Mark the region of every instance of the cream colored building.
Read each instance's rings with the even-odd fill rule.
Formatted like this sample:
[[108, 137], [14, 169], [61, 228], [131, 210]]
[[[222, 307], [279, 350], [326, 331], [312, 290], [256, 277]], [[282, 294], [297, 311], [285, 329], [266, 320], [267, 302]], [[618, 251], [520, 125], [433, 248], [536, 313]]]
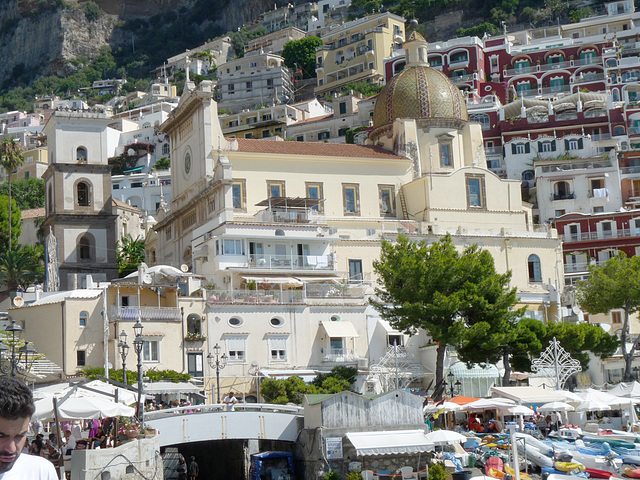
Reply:
[[386, 12], [345, 23], [322, 37], [323, 46], [317, 48], [316, 61], [317, 86], [314, 94], [325, 97], [340, 93], [341, 88], [349, 82], [356, 82], [367, 81], [375, 85], [384, 84], [384, 58], [390, 56], [394, 50], [400, 48], [405, 39], [404, 18]]
[[416, 34], [405, 45], [408, 55], [407, 68], [387, 84], [378, 97], [374, 110], [372, 131], [365, 147], [359, 145], [222, 138], [210, 84], [202, 82], [198, 89], [187, 93], [161, 129], [171, 137], [173, 199], [170, 210], [162, 216], [148, 238], [149, 257], [160, 263], [184, 263], [207, 278], [206, 313], [209, 346], [217, 342], [229, 358], [222, 386], [255, 394], [255, 377], [286, 375], [306, 369], [326, 371], [337, 365], [359, 366], [361, 391], [380, 391], [380, 379], [367, 376], [370, 365], [380, 362], [393, 342], [399, 342], [427, 382], [431, 379], [436, 355], [423, 331], [409, 338], [390, 328], [366, 302], [376, 281], [372, 264], [380, 255], [381, 240], [395, 240], [401, 232], [417, 240], [436, 241], [448, 232], [460, 249], [475, 243], [492, 253], [499, 271], [511, 270], [521, 303], [532, 310], [531, 316], [556, 311], [563, 288], [561, 243], [555, 230], [532, 224], [531, 205], [521, 202], [519, 182], [500, 179], [486, 168], [480, 123], [469, 122], [462, 94], [441, 72], [426, 66], [426, 41]]

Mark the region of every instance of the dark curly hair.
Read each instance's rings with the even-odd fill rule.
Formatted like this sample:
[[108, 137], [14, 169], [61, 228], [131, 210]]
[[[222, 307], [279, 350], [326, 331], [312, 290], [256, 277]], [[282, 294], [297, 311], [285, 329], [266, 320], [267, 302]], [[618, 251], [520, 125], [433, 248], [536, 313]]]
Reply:
[[0, 378], [0, 417], [5, 419], [14, 420], [20, 418], [27, 418], [33, 415], [35, 408], [32, 394], [27, 386], [15, 378], [5, 376]]

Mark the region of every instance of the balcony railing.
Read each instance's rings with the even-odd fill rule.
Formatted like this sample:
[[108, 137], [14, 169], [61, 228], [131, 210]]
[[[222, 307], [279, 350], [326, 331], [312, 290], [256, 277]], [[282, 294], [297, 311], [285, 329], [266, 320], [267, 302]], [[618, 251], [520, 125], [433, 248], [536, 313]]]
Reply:
[[590, 74], [585, 74], [583, 77], [579, 76], [575, 78], [574, 83], [584, 83], [596, 81], [601, 81], [605, 78], [604, 74], [600, 73], [594, 73]]
[[571, 87], [570, 85], [554, 85], [556, 86], [544, 87], [541, 90], [541, 94], [548, 94], [561, 93], [570, 91]]
[[615, 238], [620, 238], [640, 236], [640, 229], [617, 229], [613, 231], [591, 232], [585, 232], [577, 234], [565, 234], [564, 238], [566, 243], [597, 240], [605, 240]]
[[591, 140], [594, 141], [599, 141], [610, 140], [612, 139], [612, 135], [609, 133], [603, 133], [599, 134], [592, 134], [591, 136]]
[[620, 170], [621, 174], [625, 175], [628, 174], [640, 174], [640, 166], [632, 166], [628, 167], [621, 167]]
[[574, 170], [607, 168], [611, 167], [611, 163], [609, 159], [603, 157], [596, 161], [581, 161], [569, 162], [558, 164], [545, 165], [541, 164], [545, 160], [538, 162], [537, 160], [535, 163], [536, 168], [540, 168], [541, 173], [553, 173]]
[[452, 76], [452, 80], [456, 83], [462, 82], [473, 81], [474, 79], [474, 75], [472, 74], [468, 74], [466, 75], [461, 75], [453, 77]]
[[358, 357], [353, 349], [336, 348], [332, 348], [325, 351], [323, 358], [323, 362], [333, 363], [337, 363], [356, 362], [358, 359]]
[[252, 269], [287, 270], [295, 269], [310, 270], [334, 270], [335, 264], [334, 255], [262, 255], [250, 254], [248, 258], [247, 268]]
[[516, 75], [525, 74], [536, 71], [536, 67], [534, 66], [525, 66], [527, 67], [523, 67], [511, 69], [506, 70], [506, 75], [508, 76], [512, 76]]
[[279, 288], [265, 290], [259, 287], [255, 290], [244, 289], [240, 290], [207, 290], [207, 303], [212, 304], [282, 304], [303, 303], [307, 300], [329, 299], [356, 300], [364, 298], [365, 284], [324, 284], [308, 283], [301, 289], [287, 290], [283, 288], [282, 292]]
[[503, 150], [502, 146], [495, 146], [493, 147], [485, 147], [485, 154], [486, 156], [493, 155], [502, 155], [503, 151]]
[[636, 135], [640, 134], [640, 126], [633, 126], [628, 128], [628, 133], [631, 134]]
[[[577, 262], [575, 263], [570, 263], [564, 264], [564, 270], [565, 274], [568, 273], [586, 272], [590, 264], [589, 262]], [[597, 261], [593, 263], [599, 266], [604, 264], [607, 261]]]
[[161, 307], [139, 306], [132, 306], [122, 307], [112, 306], [110, 310], [110, 317], [111, 321], [136, 321], [139, 317], [144, 321], [180, 321], [181, 319], [180, 310], [176, 307]]
[[294, 224], [311, 223], [317, 221], [318, 217], [318, 213], [310, 209], [286, 209], [284, 210], [265, 210], [258, 212], [255, 216], [256, 220], [263, 223], [296, 223]]
[[551, 200], [562, 200], [575, 199], [575, 193], [555, 193], [551, 194]]
[[458, 66], [469, 63], [469, 59], [468, 57], [466, 58], [460, 58], [449, 62], [449, 66], [454, 67], [454, 66]]

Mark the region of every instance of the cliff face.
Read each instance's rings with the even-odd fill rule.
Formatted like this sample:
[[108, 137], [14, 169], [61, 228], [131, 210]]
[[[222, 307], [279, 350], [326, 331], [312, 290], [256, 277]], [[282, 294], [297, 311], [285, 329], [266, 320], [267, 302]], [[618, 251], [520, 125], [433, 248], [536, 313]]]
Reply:
[[[194, 34], [217, 32], [221, 34], [257, 20], [260, 13], [273, 8], [273, 0], [165, 0], [93, 0], [100, 6], [102, 13], [96, 20], [90, 21], [85, 14], [85, 5], [73, 0], [3, 0], [0, 3], [0, 88], [10, 88], [17, 78], [27, 81], [40, 76], [54, 74], [63, 76], [75, 71], [74, 61], [79, 57], [84, 56], [94, 59], [103, 47], [109, 45], [114, 49], [125, 44], [130, 48], [135, 45], [135, 31], [120, 28], [128, 18], [146, 19], [170, 12], [174, 18], [192, 15], [193, 8], [207, 8], [208, 18], [199, 18], [189, 27]], [[163, 58], [167, 58], [179, 52], [167, 52]], [[287, 0], [278, 0], [276, 4], [284, 4]], [[188, 47], [196, 47], [197, 43]]]

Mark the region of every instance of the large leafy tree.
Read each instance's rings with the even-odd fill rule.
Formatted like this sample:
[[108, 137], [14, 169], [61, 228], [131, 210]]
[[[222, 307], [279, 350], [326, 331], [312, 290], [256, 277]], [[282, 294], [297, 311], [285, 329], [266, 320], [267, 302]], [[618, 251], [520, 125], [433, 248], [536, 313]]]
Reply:
[[26, 286], [44, 278], [44, 247], [40, 246], [25, 246], [19, 250], [5, 251], [0, 257], [0, 280], [8, 291], [16, 291], [19, 285]]
[[322, 45], [322, 40], [315, 36], [311, 36], [298, 40], [294, 40], [287, 42], [284, 46], [282, 54], [286, 66], [293, 69], [299, 68], [302, 72], [304, 78], [312, 78], [316, 76], [315, 70], [316, 66], [316, 48]]
[[269, 403], [282, 404], [292, 403], [301, 404], [304, 394], [337, 393], [350, 389], [356, 378], [357, 373], [357, 369], [350, 367], [334, 367], [329, 374], [318, 374], [310, 384], [305, 383], [303, 379], [298, 376], [294, 376], [284, 379], [266, 379], [261, 384], [261, 394], [264, 400]]
[[[10, 204], [8, 196], [0, 195], [0, 252], [9, 251], [17, 249], [22, 226], [21, 221], [21, 212], [13, 198]], [[12, 208], [9, 207], [11, 204]]]
[[625, 363], [624, 381], [632, 381], [632, 362], [640, 340], [640, 336], [630, 339], [630, 316], [640, 310], [640, 257], [636, 256], [628, 258], [622, 251], [617, 256], [600, 265], [589, 265], [589, 280], [578, 282], [577, 298], [581, 307], [591, 314], [607, 313], [614, 309], [622, 309], [624, 313], [622, 327], [619, 332], [622, 353]]
[[[16, 139], [8, 137], [4, 139], [0, 145], [0, 164], [5, 170], [7, 174], [9, 195], [8, 194], [9, 200], [9, 218], [12, 218], [11, 185], [11, 174], [22, 165], [24, 164], [25, 160], [22, 154], [23, 150], [23, 146]], [[12, 238], [12, 222], [8, 222], [9, 232], [8, 238]], [[8, 242], [8, 248], [10, 252], [12, 249], [12, 242]]]
[[[17, 207], [22, 210], [45, 207], [45, 186], [44, 179], [32, 178], [14, 180], [11, 184], [12, 194], [12, 200], [15, 200]], [[9, 191], [8, 183], [5, 183], [0, 186], [0, 195], [8, 195]]]
[[424, 329], [438, 344], [436, 366], [436, 396], [443, 380], [444, 360], [447, 346], [455, 346], [459, 344], [462, 332], [469, 326], [481, 325], [475, 328], [497, 328], [506, 322], [512, 322], [520, 312], [512, 311], [516, 301], [515, 289], [508, 289], [511, 273], [497, 274], [491, 253], [473, 244], [460, 253], [453, 244], [452, 238], [448, 235], [438, 242], [430, 244], [424, 241], [414, 242], [403, 236], [399, 236], [397, 243], [383, 242], [380, 260], [374, 262], [374, 268], [380, 279], [383, 288], [376, 288], [378, 299], [370, 301], [383, 318], [387, 320], [396, 328], [411, 334], [417, 328]]

